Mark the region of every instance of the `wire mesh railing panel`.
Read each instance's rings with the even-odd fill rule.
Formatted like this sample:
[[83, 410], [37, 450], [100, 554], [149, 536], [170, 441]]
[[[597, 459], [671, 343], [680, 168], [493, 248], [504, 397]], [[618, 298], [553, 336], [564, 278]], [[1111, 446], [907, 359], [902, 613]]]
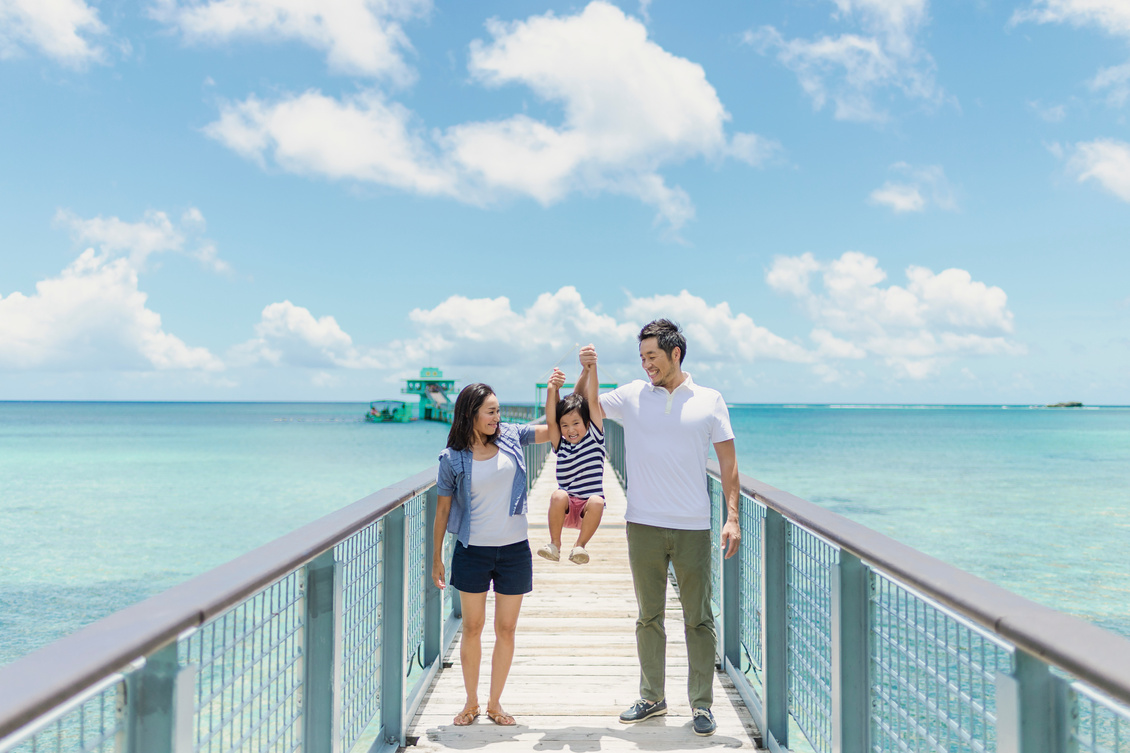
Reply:
[[979, 628], [881, 574], [871, 574], [870, 671], [872, 706], [871, 736], [872, 750], [941, 753], [979, 753], [996, 750], [996, 674], [1012, 672], [1013, 650]]
[[832, 684], [831, 661], [831, 572], [838, 564], [838, 550], [822, 539], [790, 522], [786, 528], [788, 560], [787, 581], [789, 712], [814, 749], [819, 753], [831, 751]]
[[1076, 727], [1071, 732], [1071, 742], [1070, 749], [1085, 753], [1130, 753], [1130, 707], [1125, 706], [1078, 683], [1072, 685], [1073, 700], [1077, 711]]
[[543, 468], [550, 449], [550, 443], [529, 444], [523, 447], [524, 457], [527, 470], [527, 491], [531, 491]]
[[124, 710], [126, 695], [125, 683], [121, 675], [115, 675], [99, 683], [48, 717], [33, 724], [21, 734], [0, 743], [0, 753], [115, 753], [124, 749]]
[[[408, 623], [406, 651], [406, 662], [409, 678], [414, 680], [416, 676], [422, 676], [422, 671], [425, 667], [424, 647], [425, 619], [425, 596], [430, 579], [431, 563], [426, 561], [426, 537], [428, 533], [426, 493], [421, 493], [405, 503], [405, 519], [408, 536], [406, 570], [406, 586], [408, 602], [408, 610], [405, 616]], [[410, 693], [414, 682], [410, 681], [407, 687]]]
[[625, 490], [627, 489], [626, 458], [622, 424], [606, 418], [603, 423], [608, 455], [608, 461], [618, 476]]
[[762, 523], [766, 513], [766, 507], [743, 492], [740, 501], [740, 512], [742, 536], [740, 557], [739, 630], [744, 651], [750, 663], [748, 671], [752, 673], [760, 687], [763, 663], [762, 652]]
[[178, 657], [181, 665], [196, 665], [195, 722], [194, 750], [209, 753], [228, 753], [236, 751], [263, 753], [283, 753], [300, 750], [302, 742], [300, 730], [304, 604], [303, 571], [295, 571], [209, 622], [178, 644]]
[[378, 717], [381, 707], [380, 687], [382, 671], [381, 648], [383, 577], [382, 549], [384, 526], [383, 520], [362, 529], [335, 547], [335, 560], [341, 564], [342, 573], [341, 644], [341, 716], [340, 720], [341, 750], [350, 750], [371, 722]]

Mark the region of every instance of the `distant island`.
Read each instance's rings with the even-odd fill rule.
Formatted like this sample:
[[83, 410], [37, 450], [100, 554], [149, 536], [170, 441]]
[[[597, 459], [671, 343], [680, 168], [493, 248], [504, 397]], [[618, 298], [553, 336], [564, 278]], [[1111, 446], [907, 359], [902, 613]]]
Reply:
[[1049, 408], [1078, 408], [1083, 407], [1083, 403], [1074, 401], [1067, 402], [1061, 402], [1054, 404], [1050, 404], [1045, 407]]

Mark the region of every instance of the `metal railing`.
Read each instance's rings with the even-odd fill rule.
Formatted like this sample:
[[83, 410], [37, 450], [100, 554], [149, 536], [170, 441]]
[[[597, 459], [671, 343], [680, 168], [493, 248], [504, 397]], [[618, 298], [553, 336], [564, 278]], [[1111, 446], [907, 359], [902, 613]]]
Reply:
[[[719, 539], [724, 510], [718, 465], [712, 462], [708, 468], [716, 558], [713, 573], [720, 661], [749, 707], [770, 751], [787, 749], [791, 722], [818, 753], [909, 751], [928, 753], [1126, 753], [1130, 752], [1130, 641], [1083, 621], [1027, 600], [802, 499], [742, 475], [740, 513], [743, 534], [738, 556], [723, 561]], [[606, 420], [609, 460], [623, 480], [626, 476], [622, 428]]]
[[[173, 753], [292, 752], [343, 753], [392, 751], [405, 744], [407, 728], [459, 627], [458, 600], [451, 587], [441, 592], [430, 584], [436, 493], [434, 467], [380, 491], [183, 584], [108, 617], [0, 669], [0, 753]], [[544, 462], [547, 445], [530, 445], [524, 449], [531, 487]], [[455, 537], [446, 536], [444, 561], [449, 561]]]

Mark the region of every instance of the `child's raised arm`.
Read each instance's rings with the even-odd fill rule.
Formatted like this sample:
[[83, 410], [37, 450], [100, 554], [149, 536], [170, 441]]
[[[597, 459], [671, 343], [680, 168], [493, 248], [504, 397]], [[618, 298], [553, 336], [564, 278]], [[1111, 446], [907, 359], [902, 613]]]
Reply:
[[588, 404], [590, 421], [598, 431], [603, 432], [603, 414], [599, 397], [599, 382], [595, 357], [591, 363], [582, 367], [582, 376], [577, 381], [584, 391], [583, 394]]
[[560, 398], [560, 388], [564, 385], [565, 379], [564, 373], [555, 367], [552, 376], [548, 379], [546, 396], [545, 415], [549, 441], [555, 452], [560, 444], [560, 428], [556, 414], [557, 403]]

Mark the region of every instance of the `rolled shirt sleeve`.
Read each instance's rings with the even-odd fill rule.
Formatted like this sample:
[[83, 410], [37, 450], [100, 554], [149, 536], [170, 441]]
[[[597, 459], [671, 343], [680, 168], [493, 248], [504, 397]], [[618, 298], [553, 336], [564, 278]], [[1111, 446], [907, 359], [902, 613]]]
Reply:
[[605, 416], [615, 420], [619, 420], [623, 418], [623, 412], [624, 398], [623, 391], [626, 386], [621, 386], [609, 392], [600, 394], [599, 397], [601, 408]]
[[723, 398], [719, 395], [716, 401], [713, 413], [713, 421], [711, 429], [711, 443], [714, 444], [734, 439], [735, 435], [732, 429], [728, 408]]

